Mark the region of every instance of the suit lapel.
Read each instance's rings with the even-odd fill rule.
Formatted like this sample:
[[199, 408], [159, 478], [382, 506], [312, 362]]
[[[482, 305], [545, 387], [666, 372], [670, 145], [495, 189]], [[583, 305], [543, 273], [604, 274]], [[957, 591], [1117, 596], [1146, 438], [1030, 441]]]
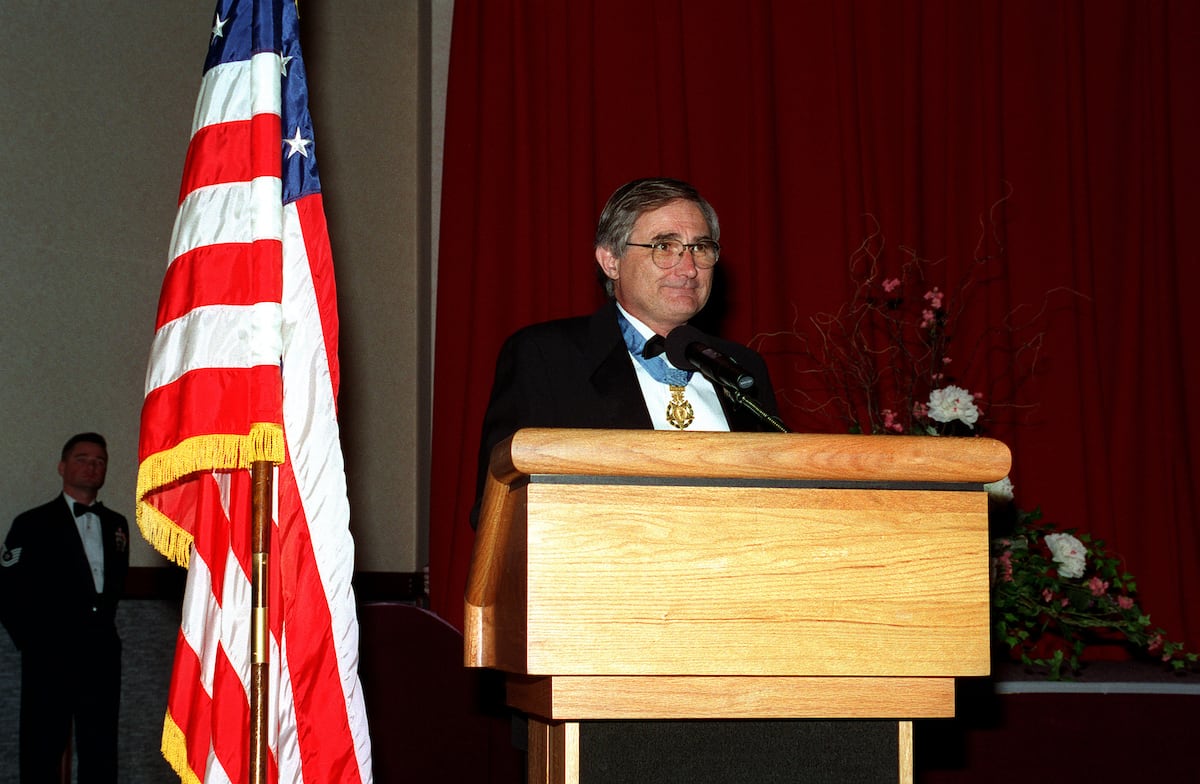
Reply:
[[104, 594], [118, 594], [123, 591], [123, 574], [128, 542], [128, 532], [123, 529], [118, 515], [110, 512], [105, 507], [100, 514], [104, 556]]
[[592, 316], [589, 325], [587, 352], [588, 360], [593, 370], [590, 380], [605, 410], [605, 420], [614, 426], [635, 429], [651, 429], [653, 425], [643, 397], [628, 351], [617, 325], [615, 304], [611, 301]]
[[[603, 416], [597, 416], [597, 425], [635, 429], [653, 429], [653, 423], [645, 403], [633, 364], [617, 324], [616, 304], [611, 301], [591, 316], [586, 349], [589, 365], [594, 369], [590, 379], [603, 409]], [[718, 388], [717, 395], [731, 432], [761, 431], [762, 427], [755, 416], [732, 401]]]

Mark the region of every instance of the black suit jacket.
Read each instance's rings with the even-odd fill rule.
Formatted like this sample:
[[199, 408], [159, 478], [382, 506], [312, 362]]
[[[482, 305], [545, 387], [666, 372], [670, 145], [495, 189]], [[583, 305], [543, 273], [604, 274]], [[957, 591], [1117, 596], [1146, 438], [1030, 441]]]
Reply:
[[123, 592], [129, 561], [129, 526], [123, 515], [102, 507], [98, 510], [104, 549], [104, 591], [96, 592], [89, 563], [71, 509], [60, 494], [48, 503], [23, 513], [15, 519], [5, 541], [5, 549], [0, 561], [0, 618], [18, 648], [25, 652], [48, 650], [60, 647], [69, 652], [81, 645], [117, 643], [115, 624], [116, 606]]
[[[504, 343], [498, 358], [490, 402], [484, 420], [479, 457], [476, 502], [470, 519], [475, 525], [479, 502], [492, 448], [519, 429], [529, 427], [628, 429], [649, 429], [653, 427], [633, 365], [619, 328], [615, 303], [610, 301], [593, 315], [536, 324], [518, 331]], [[756, 379], [749, 394], [768, 414], [777, 415], [777, 405], [765, 362], [756, 352], [732, 341], [706, 336], [708, 345], [733, 359]], [[727, 420], [732, 431], [757, 431], [766, 429], [757, 417], [718, 394]]]

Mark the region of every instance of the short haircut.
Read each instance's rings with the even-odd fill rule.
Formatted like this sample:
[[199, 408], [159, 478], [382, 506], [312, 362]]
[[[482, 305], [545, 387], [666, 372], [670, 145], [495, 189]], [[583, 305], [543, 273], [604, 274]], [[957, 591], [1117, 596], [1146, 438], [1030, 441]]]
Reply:
[[75, 445], [82, 442], [98, 444], [107, 451], [107, 446], [105, 438], [100, 434], [92, 432], [86, 432], [77, 434], [68, 439], [62, 450], [61, 459], [63, 462], [67, 459]]
[[[706, 221], [711, 239], [718, 240], [720, 232], [719, 221], [715, 211], [706, 199], [702, 197], [695, 187], [683, 181], [669, 178], [642, 178], [627, 183], [619, 188], [611, 195], [598, 220], [595, 238], [595, 247], [604, 249], [619, 258], [623, 257], [635, 224], [641, 215], [680, 200], [695, 204]], [[597, 269], [597, 274], [609, 297], [614, 296], [612, 281], [604, 274], [603, 270]]]
[[616, 256], [622, 256], [633, 230], [634, 224], [643, 213], [654, 210], [676, 201], [682, 200], [694, 203], [701, 212], [708, 226], [710, 239], [719, 240], [720, 231], [718, 218], [715, 211], [693, 186], [683, 181], [667, 178], [643, 178], [627, 183], [616, 190], [609, 199], [602, 212], [598, 222], [595, 239], [595, 247], [604, 248]]

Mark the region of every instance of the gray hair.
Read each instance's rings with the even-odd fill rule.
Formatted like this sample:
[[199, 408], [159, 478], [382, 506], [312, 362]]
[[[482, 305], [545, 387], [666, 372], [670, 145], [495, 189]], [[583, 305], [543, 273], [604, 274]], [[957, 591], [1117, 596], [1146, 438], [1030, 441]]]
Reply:
[[[680, 200], [691, 202], [697, 206], [705, 220], [709, 230], [709, 236], [714, 240], [719, 240], [720, 228], [716, 212], [692, 185], [679, 180], [667, 178], [642, 178], [625, 184], [616, 190], [608, 200], [599, 218], [595, 238], [595, 247], [604, 249], [619, 258], [623, 256], [635, 224], [641, 215]], [[612, 281], [598, 268], [598, 273], [609, 297], [614, 296]]]

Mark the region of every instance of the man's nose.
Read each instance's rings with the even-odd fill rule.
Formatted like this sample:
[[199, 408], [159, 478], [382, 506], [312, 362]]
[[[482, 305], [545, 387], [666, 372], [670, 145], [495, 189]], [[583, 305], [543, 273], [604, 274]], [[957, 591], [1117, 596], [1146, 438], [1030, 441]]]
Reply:
[[695, 277], [698, 273], [698, 268], [695, 263], [694, 253], [691, 249], [685, 248], [680, 255], [679, 259], [673, 270], [678, 274], [690, 277]]

